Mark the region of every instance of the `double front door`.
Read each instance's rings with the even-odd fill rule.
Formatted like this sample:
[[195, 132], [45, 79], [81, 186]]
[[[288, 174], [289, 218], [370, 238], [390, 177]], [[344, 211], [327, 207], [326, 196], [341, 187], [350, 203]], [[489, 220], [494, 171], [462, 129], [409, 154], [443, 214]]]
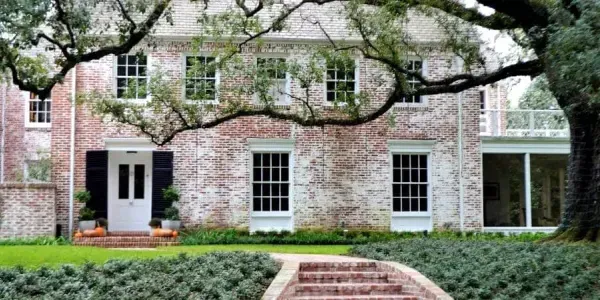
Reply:
[[152, 151], [109, 151], [108, 186], [108, 209], [109, 231], [139, 231], [148, 230], [148, 223], [151, 217], [152, 195]]

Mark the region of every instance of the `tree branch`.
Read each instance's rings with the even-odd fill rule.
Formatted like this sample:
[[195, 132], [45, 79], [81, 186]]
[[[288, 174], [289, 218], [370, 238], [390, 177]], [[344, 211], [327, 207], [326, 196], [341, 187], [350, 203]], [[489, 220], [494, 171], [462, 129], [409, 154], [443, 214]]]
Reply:
[[121, 13], [126, 20], [129, 21], [130, 25], [130, 27], [129, 31], [132, 35], [135, 31], [136, 28], [137, 30], [137, 25], [136, 23], [131, 17], [125, 8], [121, 0], [115, 0], [120, 9]]

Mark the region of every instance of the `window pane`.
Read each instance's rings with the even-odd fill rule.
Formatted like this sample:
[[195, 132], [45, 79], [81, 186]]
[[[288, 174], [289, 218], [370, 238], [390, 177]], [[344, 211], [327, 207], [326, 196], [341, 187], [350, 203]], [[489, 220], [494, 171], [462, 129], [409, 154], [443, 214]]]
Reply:
[[280, 166], [280, 154], [276, 153], [275, 153], [273, 154], [272, 155], [272, 166], [276, 167]]
[[525, 190], [524, 169], [524, 154], [483, 154], [483, 181], [484, 193], [483, 198], [484, 204], [484, 226], [495, 226], [500, 227], [517, 226], [521, 227], [526, 226]]
[[401, 174], [401, 170], [399, 169], [394, 169], [393, 172], [393, 182], [400, 182], [402, 181]]
[[289, 198], [281, 198], [281, 211], [289, 211]]
[[392, 186], [393, 194], [392, 192], [393, 197], [399, 197], [400, 195], [401, 186], [399, 184], [395, 184]]
[[262, 211], [271, 211], [270, 198], [263, 198], [262, 201]]
[[409, 198], [402, 198], [401, 201], [401, 211], [405, 212], [409, 212], [410, 210], [410, 202]]
[[282, 182], [286, 182], [289, 181], [289, 168], [281, 168], [281, 180]]
[[145, 197], [145, 165], [135, 165], [134, 168], [134, 199], [144, 199]]
[[278, 168], [272, 168], [271, 177], [272, 175], [272, 181], [276, 182], [279, 181], [280, 181], [280, 169]]
[[120, 76], [126, 76], [126, 67], [124, 66], [118, 66], [117, 71], [117, 75]]
[[254, 199], [253, 197], [253, 211], [261, 211], [261, 198], [259, 198], [255, 197]]
[[262, 171], [262, 181], [270, 181], [271, 179], [270, 173], [271, 169], [269, 168], [263, 168]]
[[261, 181], [261, 168], [253, 168], [253, 181]]
[[281, 166], [284, 166], [285, 167], [289, 166], [289, 154], [287, 153], [282, 153], [281, 156]]
[[531, 166], [531, 193], [532, 215], [532, 226], [550, 227], [559, 226], [564, 206], [567, 183], [567, 178], [566, 173], [568, 162], [568, 155], [551, 155], [531, 154], [530, 160]]
[[269, 184], [262, 184], [262, 196], [270, 196], [271, 194], [271, 185]]
[[270, 159], [271, 155], [270, 153], [266, 153], [262, 155], [263, 162], [262, 166], [270, 166]]
[[427, 211], [427, 198], [420, 198], [420, 204], [419, 209], [420, 207], [419, 211], [423, 212]]
[[393, 155], [393, 168], [399, 168], [401, 167], [400, 162], [400, 155]]
[[419, 210], [418, 206], [419, 204], [419, 198], [411, 198], [411, 205], [410, 203], [411, 208], [410, 211], [413, 212], [418, 212]]
[[262, 166], [261, 165], [261, 154], [255, 153], [253, 155], [253, 163], [254, 167]]
[[281, 197], [282, 196], [289, 196], [289, 184], [280, 184]]
[[271, 207], [272, 211], [280, 211], [280, 199], [278, 198], [272, 198]]
[[401, 211], [400, 202], [400, 198], [393, 198], [393, 211]]
[[272, 184], [271, 187], [271, 195], [274, 196], [279, 196], [280, 194], [280, 185], [278, 184]]
[[253, 195], [254, 197], [261, 196], [261, 184], [259, 184], [255, 183], [254, 185], [253, 183]]
[[129, 197], [129, 165], [127, 164], [121, 164], [120, 166], [119, 164], [118, 193], [118, 198], [121, 199], [128, 199]]

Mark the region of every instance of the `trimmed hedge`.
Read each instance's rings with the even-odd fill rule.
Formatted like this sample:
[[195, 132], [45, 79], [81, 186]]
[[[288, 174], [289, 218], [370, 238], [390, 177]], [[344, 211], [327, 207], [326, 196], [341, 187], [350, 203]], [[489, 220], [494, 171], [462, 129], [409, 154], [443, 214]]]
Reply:
[[293, 233], [287, 232], [263, 232], [257, 231], [251, 235], [247, 230], [225, 229], [196, 229], [182, 232], [181, 237], [181, 244], [186, 245], [231, 244], [284, 244], [307, 245], [352, 245], [391, 241], [401, 239], [427, 238], [438, 239], [483, 240], [526, 241], [535, 241], [548, 235], [541, 233], [525, 233], [518, 235], [505, 235], [501, 233], [479, 233], [469, 232], [465, 233], [448, 231], [427, 233], [419, 232], [395, 232], [344, 230], [325, 231], [323, 230], [299, 230]]
[[279, 270], [279, 265], [266, 253], [226, 252], [216, 252], [197, 257], [181, 255], [173, 258], [160, 258], [148, 260], [112, 260], [103, 265], [86, 264], [80, 267], [65, 265], [57, 269], [43, 267], [34, 271], [28, 271], [23, 268], [0, 269], [0, 299], [208, 299], [259, 299]]
[[564, 245], [517, 242], [513, 243], [504, 243], [496, 241], [473, 241], [414, 239], [352, 247], [351, 254], [378, 260], [396, 261], [414, 268], [429, 278], [456, 299], [600, 299], [600, 247], [596, 245]]
[[32, 237], [30, 238], [12, 238], [0, 239], [0, 246], [37, 246], [50, 245], [54, 246], [59, 245], [69, 245], [71, 244], [70, 240], [66, 239], [63, 237], [56, 238], [52, 237]]

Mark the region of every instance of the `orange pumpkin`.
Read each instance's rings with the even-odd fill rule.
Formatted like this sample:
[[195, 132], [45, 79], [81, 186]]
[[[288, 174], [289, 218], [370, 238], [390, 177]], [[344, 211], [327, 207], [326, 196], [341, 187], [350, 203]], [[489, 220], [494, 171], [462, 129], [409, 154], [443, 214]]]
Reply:
[[162, 230], [158, 228], [156, 228], [152, 230], [152, 236], [157, 237], [159, 237], [161, 233], [160, 231]]
[[83, 234], [82, 233], [78, 231], [79, 232], [76, 232], [74, 236], [75, 238], [79, 238], [83, 237]]
[[88, 237], [96, 237], [98, 236], [98, 232], [95, 230], [86, 230], [83, 232], [83, 236]]
[[99, 237], [100, 236], [105, 236], [105, 231], [103, 227], [96, 227], [95, 230]]
[[173, 231], [172, 236], [172, 237], [176, 238], [178, 236], [178, 232], [177, 231]]

